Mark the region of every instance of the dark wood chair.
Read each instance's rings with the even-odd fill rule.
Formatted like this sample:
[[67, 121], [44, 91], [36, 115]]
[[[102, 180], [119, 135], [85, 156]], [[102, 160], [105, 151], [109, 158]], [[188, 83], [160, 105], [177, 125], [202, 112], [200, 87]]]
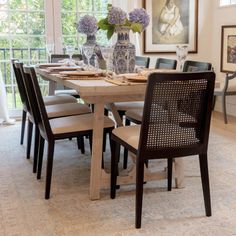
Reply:
[[198, 72], [202, 71], [200, 72], [208, 71], [212, 70], [212, 64], [208, 62], [195, 61], [187, 60], [184, 62], [183, 71], [184, 72], [194, 72], [198, 71]]
[[[80, 97], [77, 91], [73, 89], [66, 88], [66, 87], [60, 84], [57, 84], [57, 87], [55, 91], [55, 95], [58, 95], [65, 94], [73, 96], [77, 98], [81, 98]], [[65, 54], [52, 54], [51, 57], [51, 61], [52, 63], [56, 63], [65, 59], [69, 59], [69, 55]], [[72, 59], [77, 61], [82, 60], [82, 55], [80, 54], [73, 54], [72, 57]]]
[[[27, 102], [27, 97], [26, 92], [22, 79], [20, 69], [17, 69], [15, 66], [14, 62], [19, 62], [19, 60], [17, 59], [12, 59], [11, 62], [15, 77], [19, 92], [23, 107], [22, 112], [21, 134], [20, 143], [22, 146], [24, 138], [25, 128], [27, 113], [29, 106]], [[75, 104], [77, 101], [77, 100], [71, 96], [65, 95], [63, 96], [46, 96], [44, 97], [44, 101], [46, 105], [52, 105], [57, 104], [70, 103], [74, 102]]]
[[216, 96], [221, 96], [222, 100], [222, 110], [224, 118], [224, 123], [227, 124], [228, 122], [227, 118], [226, 105], [226, 96], [231, 96], [236, 95], [236, 84], [231, 83], [234, 78], [235, 80], [236, 76], [236, 72], [232, 73], [234, 74], [226, 74], [225, 80], [223, 84], [221, 84], [220, 88], [215, 88], [214, 95], [215, 96], [214, 100], [214, 104], [215, 106], [215, 102]]
[[[24, 92], [21, 93], [25, 95], [25, 100], [27, 105], [28, 121], [28, 132], [27, 145], [26, 156], [28, 160], [30, 157], [31, 146], [33, 125], [36, 124], [34, 118], [33, 112], [35, 108], [34, 109], [34, 104], [30, 103], [34, 99], [34, 95], [32, 92], [32, 83], [30, 83], [29, 79], [23, 70], [23, 63], [15, 61], [13, 65], [18, 76], [18, 80], [22, 82], [22, 87]], [[53, 118], [60, 117], [76, 115], [90, 113], [91, 111], [88, 106], [74, 102], [73, 103], [69, 103], [49, 105], [46, 106], [47, 113], [49, 118]], [[33, 171], [35, 174], [36, 170], [37, 161], [38, 141], [38, 136], [39, 136], [37, 124], [35, 127], [35, 137], [34, 154], [34, 158]], [[81, 139], [80, 142], [81, 152], [84, 153], [84, 147], [83, 142]]]
[[177, 60], [173, 59], [165, 58], [157, 58], [155, 66], [156, 69], [174, 69], [175, 71], [177, 64]]
[[[126, 119], [136, 124], [141, 124], [143, 111], [143, 107], [142, 107], [138, 109], [127, 109], [125, 113]], [[165, 58], [157, 58], [155, 66], [156, 69], [171, 69], [175, 70], [177, 65], [177, 60]], [[125, 122], [128, 123], [130, 122]]]
[[[50, 121], [43, 101], [42, 96], [36, 75], [33, 67], [24, 67], [24, 72], [30, 76], [28, 82], [31, 81], [32, 85], [32, 91], [35, 96], [31, 101], [32, 104], [34, 104], [34, 108], [33, 113], [34, 119], [38, 126], [40, 135], [39, 140], [38, 165], [38, 177], [41, 177], [41, 172], [42, 166], [44, 145], [45, 139], [48, 143], [48, 148], [46, 174], [46, 180], [45, 199], [49, 199], [50, 195], [51, 181], [53, 164], [53, 160], [55, 141], [58, 140], [65, 139], [87, 135], [91, 138], [92, 137], [93, 121], [93, 113], [52, 119]], [[114, 122], [110, 119], [108, 117], [104, 117], [104, 132], [110, 133], [114, 127]]]
[[[119, 149], [120, 145], [124, 146], [130, 151], [136, 154], [136, 216], [135, 225], [137, 229], [141, 227], [142, 206], [144, 175], [144, 166], [145, 162], [151, 159], [168, 159], [168, 190], [171, 190], [172, 181], [172, 163], [174, 158], [191, 156], [194, 155], [199, 155], [201, 176], [205, 206], [206, 216], [211, 216], [211, 206], [207, 158], [207, 154], [210, 124], [214, 89], [215, 77], [214, 72], [200, 72], [198, 73], [154, 73], [149, 76], [144, 106], [144, 114], [142, 124], [124, 127], [120, 127], [113, 130], [111, 138], [112, 142], [111, 181], [111, 198], [115, 198], [116, 194], [116, 187], [118, 171], [118, 163]], [[165, 104], [165, 109], [168, 113], [168, 116], [162, 116], [158, 114], [163, 110], [163, 104]], [[192, 94], [196, 94], [193, 98]]]
[[149, 68], [150, 61], [150, 57], [136, 56], [135, 57], [135, 65], [138, 66], [146, 68]]

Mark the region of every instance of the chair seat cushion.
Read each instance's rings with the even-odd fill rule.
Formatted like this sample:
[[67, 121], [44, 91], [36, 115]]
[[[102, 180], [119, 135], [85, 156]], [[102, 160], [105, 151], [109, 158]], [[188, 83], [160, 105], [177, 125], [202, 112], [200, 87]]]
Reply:
[[143, 109], [133, 109], [129, 110], [125, 113], [126, 117], [126, 118], [130, 118], [137, 121], [142, 122], [143, 113]]
[[78, 96], [79, 95], [77, 91], [72, 89], [63, 89], [59, 90], [55, 90], [55, 95], [65, 95], [65, 94], [73, 96]]
[[139, 141], [140, 131], [141, 125], [132, 125], [130, 126], [125, 126], [117, 128], [112, 131], [112, 134], [116, 136], [127, 143], [127, 144], [131, 146], [137, 150], [138, 149], [138, 145]]
[[86, 105], [77, 103], [66, 103], [64, 104], [58, 104], [46, 106], [46, 110], [49, 118], [61, 117], [66, 116], [77, 115], [89, 113], [91, 112], [90, 108]]
[[69, 95], [54, 95], [50, 96], [46, 96], [44, 97], [43, 98], [45, 105], [63, 104], [64, 103], [77, 103], [77, 99]]
[[138, 101], [140, 102], [117, 102], [114, 104], [117, 110], [120, 111], [126, 111], [130, 109], [143, 109], [144, 103], [143, 101]]
[[[143, 112], [143, 110], [141, 109], [130, 109], [132, 110], [128, 110], [125, 114], [127, 118], [130, 118], [137, 121], [142, 122]], [[196, 122], [196, 120], [191, 116], [185, 113], [181, 112], [177, 112], [176, 115], [177, 120], [180, 122]], [[158, 115], [161, 117], [163, 117], [159, 120], [168, 119], [168, 111], [163, 109], [160, 109]]]
[[[93, 129], [93, 113], [89, 113], [91, 114], [86, 114], [74, 116], [71, 116], [59, 118], [49, 120], [51, 127], [53, 133], [56, 134], [70, 133], [84, 131], [89, 131]], [[106, 116], [104, 118], [104, 128], [110, 128], [114, 127], [115, 124], [113, 120], [112, 120]]]
[[[163, 124], [155, 124], [155, 127], [151, 127], [154, 129], [158, 129], [157, 125], [158, 126], [162, 127], [162, 128], [159, 129], [162, 130], [162, 132], [158, 133], [158, 137], [154, 138], [151, 135], [148, 140], [148, 144], [151, 148], [152, 147], [154, 146], [159, 148], [176, 147], [184, 146], [186, 144], [195, 144], [199, 142], [199, 141], [195, 136], [195, 132], [194, 128], [185, 127], [181, 127], [177, 125], [171, 124], [164, 124], [165, 127], [164, 129], [165, 131], [164, 133], [163, 131]], [[126, 126], [117, 128], [112, 131], [113, 136], [114, 135], [125, 142], [132, 147], [137, 150], [139, 142], [140, 132], [141, 125], [134, 125], [130, 126]]]

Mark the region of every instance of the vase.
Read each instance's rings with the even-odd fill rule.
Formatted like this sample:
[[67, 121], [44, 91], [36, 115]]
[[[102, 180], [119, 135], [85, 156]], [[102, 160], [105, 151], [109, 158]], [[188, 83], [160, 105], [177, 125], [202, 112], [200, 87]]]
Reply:
[[123, 26], [121, 27], [117, 27], [116, 29], [117, 37], [117, 41], [114, 47], [113, 58], [113, 67], [116, 74], [130, 73], [134, 72], [135, 66], [135, 47], [130, 41], [129, 36], [130, 28], [128, 27]]
[[[86, 41], [83, 45], [83, 47], [88, 45], [92, 45], [96, 46], [94, 48], [94, 53], [90, 59], [90, 65], [95, 66], [96, 64], [96, 59], [100, 68], [101, 68], [104, 63], [103, 60], [104, 62], [102, 55], [99, 44], [96, 41], [96, 35], [87, 35], [87, 37]], [[88, 64], [87, 58], [86, 57], [82, 51], [82, 58], [85, 64]]]

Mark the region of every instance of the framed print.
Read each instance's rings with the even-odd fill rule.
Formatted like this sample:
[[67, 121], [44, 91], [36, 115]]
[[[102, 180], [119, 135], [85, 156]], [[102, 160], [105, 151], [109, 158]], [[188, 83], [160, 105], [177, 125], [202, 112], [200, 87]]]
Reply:
[[235, 72], [236, 70], [236, 25], [230, 25], [228, 26], [222, 26], [221, 41], [221, 72]]
[[198, 20], [198, 0], [143, 0], [143, 6], [147, 11], [150, 16], [150, 23], [143, 35], [143, 44], [144, 53], [176, 53], [176, 45], [188, 45], [188, 53], [197, 53], [197, 42]]

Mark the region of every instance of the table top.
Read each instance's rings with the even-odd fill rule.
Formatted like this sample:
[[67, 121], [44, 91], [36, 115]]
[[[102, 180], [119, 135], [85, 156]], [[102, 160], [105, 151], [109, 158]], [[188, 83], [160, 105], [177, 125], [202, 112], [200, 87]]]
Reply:
[[140, 84], [124, 85], [120, 86], [108, 82], [103, 79], [99, 80], [98, 79], [94, 80], [70, 80], [66, 79], [66, 81], [56, 74], [49, 73], [47, 70], [36, 67], [36, 72], [40, 75], [45, 79], [60, 83], [69, 88], [77, 90], [80, 95], [80, 97], [89, 103], [111, 102], [134, 101], [140, 101], [144, 99], [146, 88], [146, 84], [142, 83]]

